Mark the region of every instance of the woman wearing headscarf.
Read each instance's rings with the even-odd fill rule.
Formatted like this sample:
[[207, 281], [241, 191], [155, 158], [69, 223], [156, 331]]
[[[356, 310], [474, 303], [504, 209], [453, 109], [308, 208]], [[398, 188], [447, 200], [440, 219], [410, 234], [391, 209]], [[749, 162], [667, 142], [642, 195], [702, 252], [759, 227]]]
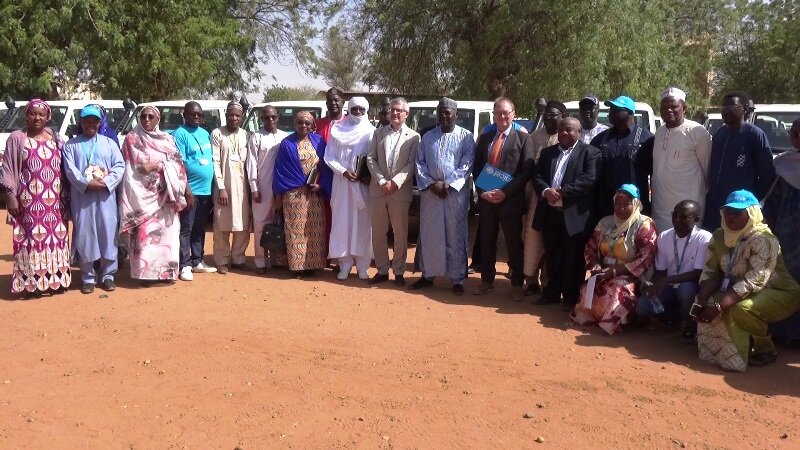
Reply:
[[230, 267], [245, 271], [245, 252], [249, 243], [251, 223], [250, 191], [257, 191], [257, 171], [255, 162], [248, 154], [247, 143], [250, 134], [241, 127], [244, 110], [240, 103], [233, 101], [226, 106], [226, 125], [214, 130], [211, 135], [215, 182], [214, 203], [214, 257], [218, 273], [225, 275]]
[[780, 242], [786, 267], [795, 280], [800, 280], [800, 236], [800, 183], [800, 119], [795, 119], [789, 132], [791, 142], [794, 148], [779, 155], [774, 160], [774, 165], [777, 178], [765, 201], [763, 213], [766, 221]]
[[11, 133], [7, 141], [0, 174], [0, 182], [7, 193], [6, 202], [9, 215], [7, 221], [12, 227], [14, 263], [11, 284], [12, 293], [23, 293], [26, 298], [37, 297], [48, 291], [62, 292], [71, 285], [70, 254], [68, 243], [67, 207], [62, 182], [62, 157], [63, 141], [57, 133], [45, 126], [51, 119], [51, 107], [42, 99], [32, 99], [26, 106], [26, 128]]
[[[609, 334], [614, 334], [620, 326], [626, 324], [630, 313], [634, 311], [641, 279], [652, 266], [655, 260], [657, 235], [653, 220], [641, 213], [642, 206], [638, 188], [631, 184], [623, 184], [613, 196], [614, 214], [603, 218], [596, 227], [584, 253], [587, 268], [596, 279], [591, 305], [581, 301], [577, 304], [571, 317], [576, 323], [584, 325], [598, 325]], [[581, 300], [586, 295], [587, 283], [581, 289]]]
[[743, 371], [747, 365], [767, 365], [776, 359], [776, 350], [768, 331], [768, 324], [784, 319], [800, 308], [800, 286], [789, 274], [785, 267], [778, 240], [764, 222], [762, 212], [754, 195], [745, 189], [730, 193], [720, 212], [722, 218], [721, 227], [713, 233], [705, 266], [700, 279], [700, 289], [692, 309], [703, 309], [699, 314], [695, 313], [698, 323], [698, 343], [701, 359], [719, 364], [726, 369]]
[[358, 162], [365, 159], [375, 127], [371, 125], [366, 114], [370, 106], [364, 97], [354, 97], [348, 101], [349, 116], [332, 126], [324, 158], [326, 164], [333, 172], [331, 200], [332, 224], [328, 254], [329, 258], [338, 258], [340, 271], [336, 278], [345, 281], [355, 263], [359, 278], [365, 280], [369, 278], [367, 271], [373, 256], [371, 241], [371, 219], [367, 208], [368, 196], [368, 185], [363, 183], [358, 174]]
[[194, 201], [188, 186], [186, 173], [178, 150], [171, 135], [159, 130], [160, 112], [156, 107], [146, 106], [141, 111], [138, 125], [126, 136], [122, 148], [122, 153], [125, 160], [125, 167], [119, 201], [120, 205], [120, 233], [129, 234], [129, 252], [132, 278], [140, 280], [147, 284], [153, 281], [175, 281], [178, 277], [179, 267], [180, 223], [177, 214]]
[[[283, 214], [288, 268], [299, 276], [308, 275], [314, 270], [323, 268], [326, 263], [327, 247], [326, 220], [324, 208], [324, 200], [330, 197], [331, 177], [331, 170], [323, 163], [326, 146], [320, 135], [311, 132], [314, 122], [313, 115], [307, 111], [299, 111], [295, 117], [295, 133], [285, 138], [281, 143], [276, 156], [273, 183], [274, 202], [277, 214]], [[312, 171], [319, 175], [309, 178]]]

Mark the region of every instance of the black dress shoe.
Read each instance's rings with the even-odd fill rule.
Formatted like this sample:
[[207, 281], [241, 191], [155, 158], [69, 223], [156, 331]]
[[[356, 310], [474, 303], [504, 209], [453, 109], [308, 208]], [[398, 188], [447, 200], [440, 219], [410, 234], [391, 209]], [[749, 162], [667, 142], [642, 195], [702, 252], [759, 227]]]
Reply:
[[377, 284], [386, 281], [388, 281], [389, 277], [388, 274], [377, 274], [368, 280], [368, 284], [371, 285]]
[[406, 283], [403, 275], [395, 275], [394, 282], [395, 285], [399, 287], [405, 286]]
[[100, 287], [104, 290], [110, 292], [110, 291], [114, 291], [116, 289], [116, 285], [114, 281], [110, 279], [106, 279], [101, 283]]
[[416, 290], [425, 288], [429, 287], [433, 285], [433, 281], [434, 280], [423, 277], [413, 283], [409, 286], [409, 290]]
[[91, 283], [86, 283], [88, 284], [84, 284], [81, 288], [81, 293], [84, 294], [90, 294], [94, 292], [95, 288], [95, 284]]
[[464, 294], [464, 289], [463, 284], [457, 284], [453, 285], [453, 293], [458, 296], [460, 296]]

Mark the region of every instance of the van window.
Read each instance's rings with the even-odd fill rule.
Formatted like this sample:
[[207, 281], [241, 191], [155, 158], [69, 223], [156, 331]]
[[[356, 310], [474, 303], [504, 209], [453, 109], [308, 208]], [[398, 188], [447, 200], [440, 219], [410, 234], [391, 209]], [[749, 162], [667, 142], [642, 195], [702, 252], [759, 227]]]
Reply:
[[[480, 113], [479, 114], [479, 118], [478, 133], [481, 133], [483, 129], [491, 123], [491, 113], [487, 112], [482, 112]], [[470, 129], [468, 130], [474, 133], [474, 131]], [[475, 136], [476, 138], [477, 140], [477, 136]]]
[[789, 131], [791, 129], [792, 123], [800, 114], [796, 112], [774, 112], [758, 113], [757, 110], [754, 119], [754, 125], [761, 129], [765, 133], [773, 153], [782, 153], [793, 148], [790, 140]]
[[[426, 108], [418, 107], [411, 107], [409, 117], [407, 120], [407, 125], [418, 133], [423, 134], [438, 125], [438, 120], [435, 107]], [[468, 109], [459, 109], [456, 124], [474, 133], [475, 117], [475, 111]]]
[[[158, 106], [161, 115], [161, 119], [159, 125], [160, 130], [171, 134], [184, 123], [183, 118], [183, 106]], [[204, 122], [201, 126], [210, 132], [215, 129], [221, 127], [221, 112], [217, 109], [203, 109], [204, 117]], [[125, 128], [121, 133], [126, 134], [138, 125], [138, 118], [144, 106], [139, 106]]]
[[[114, 130], [119, 123], [119, 121], [125, 118], [125, 111], [124, 107], [114, 108], [104, 108], [106, 111], [109, 128]], [[73, 112], [72, 117], [68, 125], [78, 124], [80, 120], [80, 115], [81, 109], [74, 109]]]
[[[17, 107], [9, 123], [3, 131], [7, 133], [23, 129], [27, 126], [25, 111], [26, 107]], [[46, 126], [58, 132], [61, 128], [66, 116], [68, 108], [67, 106], [56, 106], [51, 108], [51, 119]]]
[[[278, 121], [277, 128], [290, 134], [294, 132], [294, 117], [297, 112], [305, 110], [311, 112], [315, 120], [321, 116], [322, 112], [321, 108], [315, 107], [279, 106], [276, 107], [278, 114]], [[251, 108], [244, 127], [247, 131], [254, 132], [258, 131], [264, 126], [260, 116], [262, 107]]]

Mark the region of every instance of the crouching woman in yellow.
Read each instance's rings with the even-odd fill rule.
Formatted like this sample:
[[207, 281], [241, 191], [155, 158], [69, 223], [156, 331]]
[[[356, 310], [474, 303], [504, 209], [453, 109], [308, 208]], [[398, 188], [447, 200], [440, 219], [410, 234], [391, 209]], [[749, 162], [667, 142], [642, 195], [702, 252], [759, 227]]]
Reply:
[[740, 190], [730, 194], [721, 210], [722, 224], [713, 234], [705, 266], [700, 279], [700, 288], [692, 310], [698, 321], [698, 349], [702, 360], [715, 363], [728, 370], [744, 371], [747, 365], [761, 366], [774, 362], [777, 352], [768, 332], [768, 325], [792, 315], [800, 306], [800, 287], [785, 268], [778, 240], [763, 221], [763, 216], [757, 200], [750, 191]]

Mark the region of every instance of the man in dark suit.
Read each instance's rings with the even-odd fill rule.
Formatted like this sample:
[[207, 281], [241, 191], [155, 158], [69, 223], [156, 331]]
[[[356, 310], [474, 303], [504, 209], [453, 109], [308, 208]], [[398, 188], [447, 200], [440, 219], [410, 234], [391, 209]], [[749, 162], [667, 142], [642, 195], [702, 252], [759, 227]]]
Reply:
[[543, 149], [537, 164], [533, 182], [536, 193], [542, 200], [537, 205], [533, 220], [533, 228], [542, 231], [549, 281], [540, 303], [555, 303], [562, 299], [566, 309], [577, 303], [581, 285], [585, 278], [584, 247], [595, 223], [594, 202], [601, 164], [600, 150], [579, 140], [581, 125], [576, 118], [564, 118], [559, 125], [558, 138], [560, 143]]
[[507, 98], [501, 98], [495, 101], [493, 110], [496, 132], [482, 134], [477, 141], [473, 171], [473, 178], [478, 180], [480, 173], [487, 165], [511, 175], [513, 179], [500, 189], [483, 190], [476, 182], [479, 198], [478, 206], [481, 247], [481, 285], [473, 294], [484, 295], [494, 290], [495, 269], [498, 233], [501, 226], [506, 240], [511, 275], [512, 301], [523, 301], [523, 263], [522, 218], [526, 209], [525, 186], [533, 174], [534, 163], [533, 156], [525, 151], [525, 140], [527, 135], [513, 129], [514, 107], [513, 102]]

